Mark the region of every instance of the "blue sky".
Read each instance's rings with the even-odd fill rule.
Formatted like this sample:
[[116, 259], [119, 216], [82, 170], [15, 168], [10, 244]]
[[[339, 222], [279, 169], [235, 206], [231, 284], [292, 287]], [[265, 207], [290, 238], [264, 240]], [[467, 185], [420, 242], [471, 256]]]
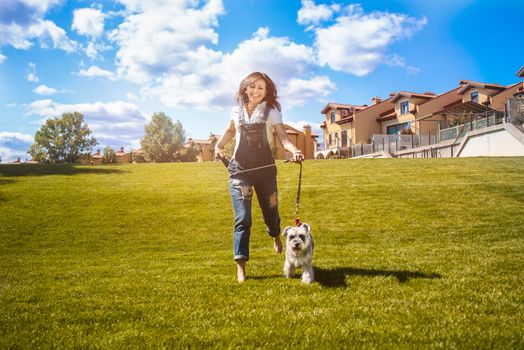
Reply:
[[131, 0], [105, 1], [78, 0], [1, 0], [0, 6], [0, 156], [3, 162], [26, 157], [36, 131], [46, 119], [70, 111], [82, 112], [101, 148], [109, 145], [115, 148], [137, 148], [151, 114], [160, 111], [183, 123], [188, 137], [207, 138], [211, 132], [220, 134], [225, 127], [239, 80], [252, 71], [265, 71], [278, 85], [285, 122], [299, 128], [305, 123], [310, 123], [318, 134], [323, 117], [320, 112], [327, 102], [368, 104], [373, 96], [387, 97], [389, 93], [402, 90], [418, 92], [430, 91], [441, 93], [455, 88], [461, 79], [510, 85], [519, 79], [514, 75], [524, 63], [521, 16], [524, 11], [524, 1], [518, 0], [425, 0], [344, 1], [302, 0]]

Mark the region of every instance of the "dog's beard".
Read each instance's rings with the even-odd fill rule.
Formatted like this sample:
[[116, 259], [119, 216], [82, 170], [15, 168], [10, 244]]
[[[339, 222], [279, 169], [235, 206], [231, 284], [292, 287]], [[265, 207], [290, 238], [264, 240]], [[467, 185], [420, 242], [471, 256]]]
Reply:
[[[304, 240], [297, 238], [291, 239], [287, 241], [287, 246], [288, 248], [294, 256], [301, 256], [306, 254], [309, 250], [310, 242], [308, 237], [307, 236]], [[296, 241], [299, 240], [301, 241]]]

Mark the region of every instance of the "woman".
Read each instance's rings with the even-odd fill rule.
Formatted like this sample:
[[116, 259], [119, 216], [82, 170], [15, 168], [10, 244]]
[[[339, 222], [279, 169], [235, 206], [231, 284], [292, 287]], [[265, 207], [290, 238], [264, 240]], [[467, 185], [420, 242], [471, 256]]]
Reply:
[[272, 154], [271, 147], [274, 129], [284, 149], [293, 154], [292, 161], [299, 162], [305, 159], [300, 150], [296, 148], [288, 138], [282, 122], [276, 87], [272, 80], [264, 73], [254, 72], [245, 77], [240, 84], [236, 97], [239, 106], [232, 110], [230, 123], [215, 147], [215, 158], [222, 159], [224, 155], [224, 147], [234, 136], [236, 140], [235, 149], [228, 170], [230, 175], [229, 186], [235, 215], [234, 234], [234, 258], [237, 264], [237, 276], [240, 284], [246, 279], [246, 263], [249, 259], [249, 243], [252, 220], [251, 213], [252, 193], [255, 189], [268, 233], [274, 239], [274, 248], [277, 253], [282, 253], [282, 243], [280, 237], [280, 219], [278, 211], [278, 202], [276, 176], [277, 172]]

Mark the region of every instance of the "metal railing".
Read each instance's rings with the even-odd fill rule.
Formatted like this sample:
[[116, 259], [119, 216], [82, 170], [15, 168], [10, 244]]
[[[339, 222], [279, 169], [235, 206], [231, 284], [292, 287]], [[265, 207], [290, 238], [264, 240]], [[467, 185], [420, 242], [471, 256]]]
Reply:
[[440, 130], [439, 135], [439, 141], [453, 140], [457, 141], [466, 135], [470, 131], [483, 129], [490, 126], [501, 123], [504, 119], [497, 113], [493, 113], [493, 114], [483, 118], [473, 119], [466, 123], [461, 124], [448, 128]]
[[401, 135], [395, 134], [391, 135], [387, 134], [375, 134], [373, 135], [370, 143], [366, 144], [356, 144], [352, 146], [353, 156], [356, 157], [366, 155], [383, 151], [391, 153], [403, 150], [415, 148], [434, 144], [438, 142], [438, 136], [434, 132], [422, 135]]

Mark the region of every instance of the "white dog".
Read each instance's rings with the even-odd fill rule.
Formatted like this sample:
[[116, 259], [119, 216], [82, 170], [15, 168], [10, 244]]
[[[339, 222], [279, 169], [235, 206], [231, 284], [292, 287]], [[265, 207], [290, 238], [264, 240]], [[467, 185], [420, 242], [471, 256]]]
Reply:
[[308, 284], [314, 282], [314, 273], [312, 264], [312, 260], [314, 251], [314, 244], [312, 235], [310, 225], [303, 223], [298, 227], [286, 227], [283, 232], [283, 236], [286, 237], [286, 260], [284, 266], [284, 275], [286, 278], [293, 277], [297, 266], [302, 268], [302, 282]]

